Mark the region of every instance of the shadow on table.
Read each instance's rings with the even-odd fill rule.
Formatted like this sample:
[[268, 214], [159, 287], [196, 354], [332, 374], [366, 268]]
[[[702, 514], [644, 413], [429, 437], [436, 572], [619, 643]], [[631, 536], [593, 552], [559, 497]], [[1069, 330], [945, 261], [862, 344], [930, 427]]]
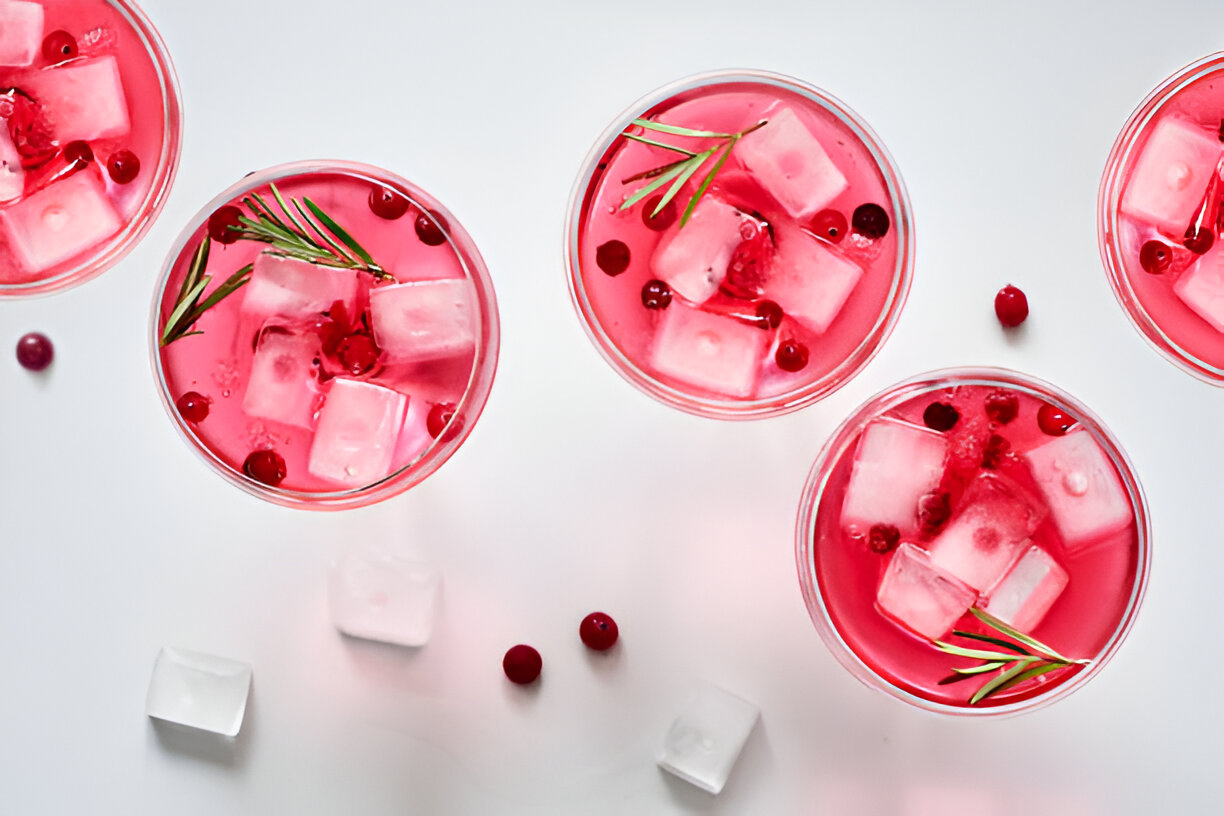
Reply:
[[237, 736], [231, 737], [154, 718], [149, 719], [152, 729], [161, 748], [171, 753], [223, 767], [240, 768], [246, 764], [255, 723], [254, 686], [248, 696], [242, 727]]

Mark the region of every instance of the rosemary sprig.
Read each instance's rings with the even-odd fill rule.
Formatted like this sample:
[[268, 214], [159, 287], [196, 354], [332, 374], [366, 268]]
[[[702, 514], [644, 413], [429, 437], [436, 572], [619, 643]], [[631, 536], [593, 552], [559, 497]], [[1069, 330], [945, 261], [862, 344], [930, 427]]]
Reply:
[[212, 278], [204, 274], [208, 261], [211, 243], [211, 239], [206, 235], [197, 248], [181, 285], [174, 307], [166, 321], [160, 340], [160, 346], [164, 347], [183, 337], [203, 333], [193, 329], [195, 323], [205, 312], [246, 284], [249, 280], [254, 264], [244, 266], [215, 288], [209, 296], [200, 301]]
[[714, 139], [716, 144], [699, 152], [626, 130], [622, 135], [634, 141], [680, 154], [681, 158], [623, 179], [622, 184], [648, 179], [652, 179], [625, 199], [619, 210], [625, 210], [667, 185], [671, 184], [650, 214], [651, 218], [655, 217], [703, 167], [709, 159], [716, 158], [689, 200], [679, 222], [679, 229], [687, 223], [698, 203], [728, 159], [733, 149], [740, 139], [766, 125], [768, 120], [761, 120], [754, 125], [737, 133], [726, 133], [698, 130], [637, 118], [631, 123], [648, 131], [697, 139]]
[[984, 634], [954, 630], [953, 634], [963, 638], [999, 647], [1008, 651], [999, 651], [964, 647], [937, 640], [932, 643], [946, 654], [983, 661], [977, 666], [952, 668], [953, 674], [940, 681], [941, 686], [997, 671], [997, 675], [980, 687], [969, 700], [969, 705], [975, 705], [993, 694], [1000, 692], [1033, 678], [1049, 672], [1089, 664], [1088, 660], [1067, 658], [1043, 643], [1019, 631], [979, 608], [974, 607], [969, 610], [977, 619], [999, 633], [1002, 637]]

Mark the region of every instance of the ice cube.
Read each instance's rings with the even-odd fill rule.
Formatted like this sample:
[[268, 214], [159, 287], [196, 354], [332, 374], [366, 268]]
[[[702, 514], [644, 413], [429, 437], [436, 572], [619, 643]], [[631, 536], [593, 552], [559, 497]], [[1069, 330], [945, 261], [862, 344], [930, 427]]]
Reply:
[[26, 66], [31, 64], [40, 52], [44, 29], [44, 11], [41, 4], [22, 0], [7, 0], [0, 3], [0, 66]]
[[87, 170], [75, 173], [44, 188], [0, 211], [0, 218], [9, 244], [20, 264], [29, 271], [35, 272], [50, 268], [113, 236], [122, 226], [121, 220], [105, 193], [105, 189], [97, 172]]
[[767, 333], [754, 326], [732, 318], [705, 311], [674, 300], [663, 314], [652, 343], [649, 363], [658, 373], [716, 394], [734, 397], [750, 397], [755, 390], [760, 364], [768, 345]]
[[1222, 146], [1215, 133], [1177, 116], [1167, 116], [1156, 123], [1135, 163], [1120, 203], [1122, 213], [1155, 225], [1175, 238], [1181, 238], [1197, 211], [1221, 155]]
[[1114, 466], [1090, 432], [1082, 429], [1054, 438], [1026, 454], [1033, 477], [1044, 495], [1050, 514], [1068, 550], [1073, 551], [1121, 530], [1132, 522], [1133, 515], [1128, 495]]
[[278, 327], [267, 327], [262, 332], [253, 358], [251, 371], [243, 401], [243, 410], [247, 415], [309, 429], [314, 425], [315, 406], [319, 389], [314, 361], [320, 350], [316, 336], [291, 333]]
[[[90, 141], [117, 138], [127, 134], [130, 128], [128, 111], [118, 63], [114, 56], [71, 61], [35, 72], [25, 84], [25, 90], [42, 106], [54, 136], [62, 144], [76, 140]], [[140, 157], [151, 162], [156, 157]]]
[[936, 639], [945, 635], [955, 623], [977, 601], [977, 594], [972, 588], [936, 567], [928, 553], [909, 542], [903, 542], [893, 555], [877, 590], [877, 605], [882, 612], [903, 626], [925, 638]]
[[869, 424], [860, 437], [842, 508], [842, 526], [865, 532], [874, 524], [894, 525], [903, 535], [917, 530], [918, 501], [937, 487], [941, 479], [947, 450], [946, 436], [920, 426], [884, 417]]
[[712, 296], [718, 289], [726, 274], [728, 265], [736, 248], [743, 238], [740, 227], [746, 217], [733, 207], [707, 194], [700, 201], [685, 226], [670, 233], [661, 240], [651, 259], [651, 268], [654, 275], [668, 284], [675, 293], [694, 303], [700, 304]]
[[398, 467], [412, 462], [434, 442], [433, 437], [429, 434], [427, 422], [432, 406], [425, 400], [408, 396], [408, 402], [404, 420], [397, 441], [393, 461]]
[[435, 566], [399, 554], [362, 547], [345, 552], [332, 566], [329, 575], [329, 602], [332, 622], [339, 631], [349, 636], [407, 646], [421, 646], [428, 642], [432, 633], [440, 593], [441, 573]]
[[1032, 546], [1011, 568], [990, 592], [985, 608], [993, 615], [1023, 632], [1031, 632], [1036, 628], [1067, 585], [1069, 580], [1067, 573], [1046, 551], [1037, 546]]
[[786, 314], [817, 334], [825, 332], [834, 321], [862, 276], [862, 268], [802, 230], [779, 225], [775, 227], [777, 252], [766, 282], [767, 295], [781, 306]]
[[803, 220], [813, 215], [831, 202], [847, 188], [848, 182], [817, 139], [788, 106], [767, 111], [764, 117], [769, 123], [741, 139], [735, 150], [737, 158], [763, 188], [793, 217]]
[[375, 384], [345, 379], [334, 379], [320, 413], [309, 456], [308, 471], [316, 477], [347, 486], [363, 486], [375, 483], [389, 474], [408, 399], [398, 392]]
[[751, 703], [716, 686], [703, 683], [690, 697], [673, 722], [664, 738], [657, 762], [661, 768], [711, 794], [717, 794], [721, 792], [759, 716], [758, 708]]
[[1045, 510], [1016, 483], [1000, 475], [987, 472], [977, 476], [962, 496], [958, 510], [929, 548], [933, 564], [979, 592], [990, 589], [1015, 559], [1044, 518]]
[[0, 203], [20, 197], [24, 188], [24, 170], [21, 164], [21, 157], [16, 148], [6, 127], [0, 126]]
[[474, 348], [477, 308], [475, 292], [471, 283], [466, 278], [417, 281], [375, 288], [370, 291], [371, 322], [375, 338], [388, 362], [413, 362], [469, 353]]
[[238, 734], [243, 721], [252, 677], [252, 667], [242, 662], [179, 648], [162, 647], [156, 659], [146, 701], [146, 714], [150, 717], [232, 737]]
[[1175, 294], [1191, 309], [1211, 325], [1217, 331], [1224, 332], [1224, 242], [1217, 242], [1215, 248], [1199, 258], [1178, 278], [1173, 287]]
[[342, 301], [349, 316], [354, 315], [358, 283], [357, 272], [350, 270], [339, 270], [264, 252], [258, 255], [242, 301], [242, 311], [264, 317], [304, 318], [326, 311], [337, 301]]

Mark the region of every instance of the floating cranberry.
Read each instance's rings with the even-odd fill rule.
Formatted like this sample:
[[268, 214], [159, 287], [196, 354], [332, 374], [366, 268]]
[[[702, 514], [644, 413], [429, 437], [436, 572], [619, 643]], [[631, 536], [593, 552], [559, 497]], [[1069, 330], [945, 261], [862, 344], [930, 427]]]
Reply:
[[1142, 245], [1139, 256], [1141, 267], [1150, 274], [1161, 274], [1168, 270], [1172, 261], [1172, 252], [1170, 247], [1160, 241], [1154, 240], [1149, 240]]
[[900, 533], [897, 527], [892, 525], [878, 524], [870, 528], [867, 541], [869, 549], [873, 552], [880, 554], [884, 554], [896, 549], [900, 541]]
[[453, 419], [457, 407], [450, 403], [438, 403], [431, 408], [426, 420], [426, 428], [431, 437], [437, 439]]
[[627, 270], [630, 262], [630, 252], [628, 246], [621, 241], [614, 239], [599, 245], [596, 250], [596, 262], [599, 268], [607, 275], [613, 277], [620, 275]]
[[[815, 235], [835, 243], [840, 243], [844, 237], [847, 230], [847, 221], [844, 215], [839, 211], [831, 209], [826, 209], [817, 213], [810, 223], [809, 228]], [[887, 215], [884, 219], [887, 223]]]
[[593, 612], [585, 617], [580, 623], [579, 634], [582, 641], [588, 648], [597, 651], [604, 651], [612, 647], [618, 639], [618, 627], [615, 621], [608, 615], [602, 612]]
[[996, 295], [994, 305], [997, 318], [1004, 327], [1012, 328], [1020, 325], [1028, 317], [1029, 309], [1027, 298], [1024, 292], [1018, 288], [1009, 284], [1001, 289]]
[[396, 220], [403, 216], [409, 208], [410, 204], [408, 199], [395, 190], [380, 185], [372, 188], [369, 196], [368, 203], [371, 210], [376, 216], [386, 220]]
[[197, 424], [207, 418], [210, 410], [210, 401], [204, 396], [192, 390], [181, 395], [176, 402], [176, 407], [181, 417], [190, 423]]
[[985, 398], [985, 412], [990, 419], [1001, 424], [1006, 425], [1015, 419], [1019, 410], [1019, 401], [1017, 395], [1011, 392], [999, 390], [991, 393]]
[[809, 361], [809, 351], [803, 343], [793, 339], [789, 339], [780, 343], [775, 354], [775, 361], [779, 368], [788, 372], [797, 372], [805, 368]]
[[989, 438], [983, 450], [982, 467], [989, 469], [994, 469], [998, 467], [1011, 448], [1010, 442], [1005, 438], [997, 434], [992, 434]]
[[353, 334], [342, 339], [337, 348], [337, 355], [343, 368], [348, 373], [357, 376], [367, 373], [377, 364], [379, 356], [379, 350], [373, 339], [369, 336], [364, 334]]
[[74, 36], [63, 30], [56, 30], [47, 35], [43, 41], [41, 49], [44, 59], [51, 63], [56, 63], [76, 57], [78, 53], [78, 46]]
[[950, 496], [947, 492], [926, 494], [919, 500], [918, 511], [919, 522], [924, 533], [930, 535], [937, 531], [948, 519], [951, 513]]
[[890, 226], [890, 219], [887, 212], [880, 206], [873, 203], [860, 205], [852, 214], [852, 225], [855, 231], [868, 238], [874, 240], [882, 238], [888, 233]]
[[69, 142], [64, 148], [64, 157], [67, 162], [72, 163], [88, 164], [94, 160], [94, 155], [92, 150], [88, 143], [80, 140]]
[[656, 231], [663, 231], [672, 225], [676, 221], [677, 215], [674, 200], [669, 201], [658, 213], [652, 216], [662, 199], [662, 195], [657, 195], [648, 199], [644, 204], [641, 211], [641, 216], [644, 224], [649, 228]]
[[257, 450], [248, 455], [243, 465], [243, 471], [250, 478], [270, 486], [279, 485], [287, 475], [285, 459], [273, 450]]
[[535, 681], [540, 675], [542, 667], [542, 659], [538, 651], [532, 647], [524, 644], [520, 644], [512, 647], [506, 652], [503, 661], [503, 670], [506, 676], [511, 682], [521, 685], [526, 685]]
[[1183, 245], [1193, 253], [1201, 255], [1209, 251], [1214, 242], [1215, 236], [1213, 230], [1193, 224], [1187, 228], [1184, 236]]
[[40, 333], [32, 332], [24, 335], [19, 339], [16, 348], [16, 356], [20, 365], [30, 371], [44, 371], [51, 363], [54, 356], [54, 348], [49, 338]]
[[446, 233], [450, 228], [442, 216], [432, 211], [423, 211], [417, 215], [414, 225], [415, 231], [420, 241], [429, 246], [437, 246], [443, 244], [446, 240]]
[[669, 286], [661, 280], [653, 279], [643, 285], [641, 292], [641, 300], [646, 309], [657, 310], [666, 308], [672, 300], [672, 293]]
[[960, 417], [959, 413], [951, 404], [939, 402], [932, 402], [925, 409], [923, 413], [923, 421], [929, 428], [941, 432], [946, 432], [952, 429], [957, 423]]
[[218, 209], [209, 217], [207, 230], [211, 239], [223, 244], [232, 244], [240, 239], [240, 230], [244, 227], [241, 222], [242, 212], [237, 206], [227, 205]]
[[1064, 411], [1047, 403], [1042, 405], [1038, 412], [1038, 423], [1040, 428], [1045, 434], [1053, 436], [1062, 436], [1074, 425], [1076, 420]]
[[132, 151], [124, 149], [111, 155], [107, 164], [108, 173], [117, 184], [127, 184], [135, 180], [140, 171], [140, 162], [138, 158]]
[[775, 329], [779, 327], [782, 321], [784, 314], [783, 310], [780, 305], [771, 300], [762, 300], [756, 304], [756, 314], [759, 319], [759, 324], [762, 329]]

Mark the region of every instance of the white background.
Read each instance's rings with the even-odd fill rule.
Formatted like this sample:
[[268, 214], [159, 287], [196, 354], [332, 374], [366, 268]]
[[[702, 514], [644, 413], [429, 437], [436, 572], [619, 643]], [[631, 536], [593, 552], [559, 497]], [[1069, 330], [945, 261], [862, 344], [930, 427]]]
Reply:
[[[146, 0], [179, 69], [186, 119], [182, 167], [165, 211], [142, 243], [116, 269], [74, 291], [0, 306], [0, 812], [8, 814], [903, 814], [1129, 814], [1218, 812], [1221, 655], [1216, 617], [1224, 557], [1219, 494], [1224, 392], [1186, 376], [1144, 344], [1112, 297], [1095, 245], [1097, 181], [1116, 133], [1145, 93], [1182, 65], [1224, 46], [1218, 3], [722, 2], [391, 3], [380, 0]], [[1116, 432], [1146, 486], [1155, 530], [1150, 589], [1134, 630], [1114, 661], [1082, 691], [1048, 709], [1004, 721], [962, 721], [920, 712], [859, 685], [823, 648], [799, 597], [792, 535], [799, 494], [814, 455], [836, 424], [871, 393], [922, 370], [965, 364], [1001, 364], [1050, 380], [1084, 401]], [[503, 329], [501, 364], [486, 411], [464, 448], [424, 485], [373, 508], [330, 515], [282, 509], [246, 496], [212, 473], [178, 438], [158, 401], [149, 364], [147, 314], [156, 276], [173, 237], [197, 208], [248, 171], [293, 159], [336, 157], [377, 163], [422, 185], [456, 213], [481, 247], [498, 292]], [[881, 355], [841, 392], [798, 414], [752, 423], [711, 422], [666, 409], [620, 380], [586, 340], [565, 289], [562, 226], [571, 184], [592, 141], [622, 108], [659, 84], [723, 66], [784, 71], [832, 91], [862, 115], [893, 153], [912, 196], [919, 249], [910, 301]], [[446, 572], [442, 613], [433, 642], [417, 651], [343, 639], [329, 624], [325, 602], [326, 566], [347, 541], [370, 541], [433, 556]], [[142, 711], [156, 649], [166, 643], [249, 661], [255, 678], [245, 729], [233, 745], [153, 727]], [[685, 689], [698, 680], [716, 681], [760, 705], [763, 716], [723, 794], [715, 799], [657, 770], [652, 756]], [[500, 656], [514, 642], [532, 642], [545, 656], [543, 681], [524, 691], [502, 678]], [[19, 335], [35, 328], [54, 338], [58, 358], [45, 377], [20, 370], [10, 351]], [[623, 640], [605, 657], [586, 652], [576, 636], [579, 619], [596, 608], [616, 616]], [[992, 313], [993, 292], [1011, 280], [1028, 291], [1033, 315], [1018, 333], [1002, 333]]]

